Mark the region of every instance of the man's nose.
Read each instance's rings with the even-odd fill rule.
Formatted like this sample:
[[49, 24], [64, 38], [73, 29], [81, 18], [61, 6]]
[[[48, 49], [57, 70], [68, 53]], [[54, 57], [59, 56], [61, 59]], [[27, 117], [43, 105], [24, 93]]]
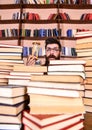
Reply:
[[52, 55], [54, 52], [54, 50], [52, 48], [50, 52]]

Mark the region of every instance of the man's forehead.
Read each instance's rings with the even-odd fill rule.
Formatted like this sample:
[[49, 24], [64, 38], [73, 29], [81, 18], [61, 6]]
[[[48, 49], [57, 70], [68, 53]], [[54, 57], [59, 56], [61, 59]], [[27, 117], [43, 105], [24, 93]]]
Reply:
[[52, 47], [50, 48], [59, 47], [58, 44], [54, 43], [52, 44], [48, 44], [47, 47]]

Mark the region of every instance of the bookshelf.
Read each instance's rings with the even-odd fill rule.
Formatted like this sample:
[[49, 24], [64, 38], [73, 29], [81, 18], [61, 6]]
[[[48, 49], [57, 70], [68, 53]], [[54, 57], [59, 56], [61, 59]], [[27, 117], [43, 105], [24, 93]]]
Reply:
[[[44, 53], [44, 42], [47, 37], [54, 37], [59, 39], [63, 47], [70, 48], [75, 48], [75, 40], [76, 40], [74, 36], [68, 37], [67, 34], [67, 30], [71, 29], [69, 30], [75, 31], [78, 29], [88, 29], [92, 30], [92, 24], [91, 20], [80, 20], [82, 14], [86, 13], [90, 13], [92, 10], [92, 5], [89, 3], [76, 3], [65, 3], [65, 0], [63, 4], [60, 0], [55, 1], [55, 3], [35, 4], [35, 2], [33, 3], [27, 3], [30, 1], [19, 0], [21, 1], [15, 0], [17, 1], [11, 0], [7, 3], [7, 1], [5, 0], [1, 0], [0, 3], [0, 14], [1, 18], [0, 23], [0, 30], [5, 30], [5, 36], [0, 36], [0, 43], [10, 44], [22, 46], [32, 47], [34, 45], [31, 43], [35, 42], [39, 42], [42, 49], [43, 50], [42, 55], [43, 57]], [[60, 15], [60, 13], [67, 13], [70, 19], [67, 18], [66, 20], [61, 18]], [[51, 14], [55, 14], [54, 18], [49, 19], [50, 15]], [[71, 56], [71, 54], [67, 53], [68, 54], [63, 54], [67, 56]], [[40, 17], [38, 18], [37, 16], [36, 18], [36, 14]], [[13, 33], [12, 35], [11, 31], [12, 29]], [[68, 49], [64, 50], [67, 51], [67, 50]], [[30, 18], [29, 16], [30, 14]]]

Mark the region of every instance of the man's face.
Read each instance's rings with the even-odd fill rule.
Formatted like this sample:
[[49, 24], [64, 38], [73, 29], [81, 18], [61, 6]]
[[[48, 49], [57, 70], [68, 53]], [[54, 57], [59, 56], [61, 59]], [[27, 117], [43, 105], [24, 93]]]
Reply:
[[48, 44], [46, 48], [46, 60], [48, 61], [52, 60], [56, 60], [60, 59], [60, 56], [61, 52], [58, 45], [53, 43], [54, 44]]

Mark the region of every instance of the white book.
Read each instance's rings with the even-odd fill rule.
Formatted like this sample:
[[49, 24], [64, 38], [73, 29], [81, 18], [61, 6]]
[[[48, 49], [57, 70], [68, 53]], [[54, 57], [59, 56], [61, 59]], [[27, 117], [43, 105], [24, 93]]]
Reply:
[[84, 95], [84, 91], [73, 90], [59, 89], [55, 89], [51, 88], [53, 89], [49, 88], [45, 88], [35, 87], [29, 86], [31, 87], [27, 87], [27, 93], [30, 94], [38, 94], [51, 95], [56, 96], [60, 96], [64, 97], [62, 96], [67, 97], [83, 97]]
[[82, 65], [52, 65], [50, 66], [50, 64], [48, 67], [48, 71], [70, 71], [68, 72], [73, 71], [77, 72], [81, 71], [85, 71], [85, 67]]
[[86, 76], [84, 71], [83, 73], [82, 71], [80, 72], [70, 72], [62, 71], [64, 72], [60, 71], [59, 72], [55, 71], [56, 72], [52, 71], [54, 72], [47, 72], [48, 75], [80, 75], [84, 80]]
[[35, 87], [36, 87], [40, 88], [38, 87], [43, 88], [51, 88], [56, 89], [54, 88], [59, 89], [67, 89], [70, 90], [68, 89], [75, 90], [84, 90], [84, 85], [83, 85], [79, 83], [64, 83], [56, 82], [58, 83], [52, 82], [47, 82], [43, 81], [45, 82], [37, 81], [29, 81], [27, 85], [27, 86], [32, 87], [30, 86]]
[[50, 60], [50, 65], [54, 65], [53, 64], [55, 65], [60, 64], [58, 65], [62, 65], [65, 64], [63, 65], [69, 64], [73, 65], [74, 64], [86, 64], [86, 61], [84, 60]]
[[20, 130], [22, 126], [20, 125], [22, 124], [0, 124], [0, 130]]

